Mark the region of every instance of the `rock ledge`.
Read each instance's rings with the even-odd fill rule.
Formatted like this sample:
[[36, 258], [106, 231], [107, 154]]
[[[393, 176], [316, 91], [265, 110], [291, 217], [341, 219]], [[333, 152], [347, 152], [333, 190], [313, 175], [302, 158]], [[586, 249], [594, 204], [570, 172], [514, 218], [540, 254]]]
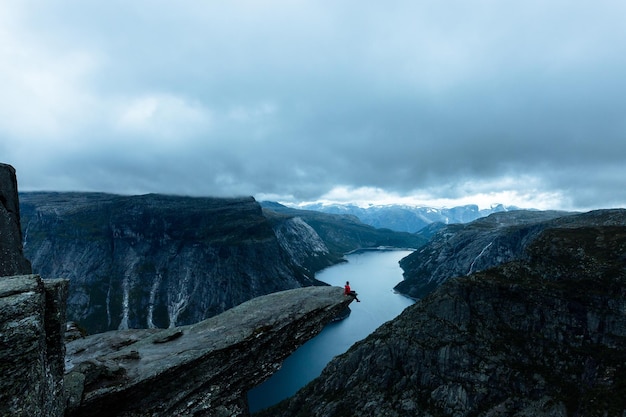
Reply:
[[246, 395], [247, 391], [262, 382], [279, 369], [283, 360], [297, 348], [315, 335], [354, 299], [343, 295], [343, 289], [336, 287], [309, 287], [284, 291], [256, 298], [197, 324], [162, 330], [148, 329], [106, 332], [67, 343], [65, 387], [69, 405], [67, 412], [69, 416], [108, 416], [113, 415], [136, 416], [245, 416], [249, 415]]

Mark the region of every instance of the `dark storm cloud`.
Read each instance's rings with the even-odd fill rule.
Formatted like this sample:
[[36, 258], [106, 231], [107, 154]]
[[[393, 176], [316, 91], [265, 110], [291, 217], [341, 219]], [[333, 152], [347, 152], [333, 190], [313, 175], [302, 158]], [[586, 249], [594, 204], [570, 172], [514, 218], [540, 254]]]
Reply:
[[253, 195], [289, 201], [334, 198], [369, 200], [391, 199], [448, 202], [504, 203], [547, 208], [586, 208], [625, 205], [626, 113], [626, 30], [621, 22], [626, 8], [621, 2], [497, 2], [493, 1], [411, 2], [234, 1], [225, 4], [196, 2], [60, 2], [9, 2], [0, 6], [0, 86], [5, 93], [0, 98], [0, 147], [4, 161], [16, 166], [22, 189], [70, 189], [133, 193], [156, 192], [198, 195]]

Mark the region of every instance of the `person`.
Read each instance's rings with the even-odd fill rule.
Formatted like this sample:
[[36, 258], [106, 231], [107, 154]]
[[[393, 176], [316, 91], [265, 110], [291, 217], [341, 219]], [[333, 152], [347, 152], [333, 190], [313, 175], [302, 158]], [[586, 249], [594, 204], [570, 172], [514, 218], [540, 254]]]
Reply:
[[353, 296], [357, 302], [361, 302], [360, 301], [357, 297], [357, 293], [355, 291], [351, 290], [350, 286], [349, 281], [346, 281], [346, 283], [344, 291], [344, 295], [346, 295]]

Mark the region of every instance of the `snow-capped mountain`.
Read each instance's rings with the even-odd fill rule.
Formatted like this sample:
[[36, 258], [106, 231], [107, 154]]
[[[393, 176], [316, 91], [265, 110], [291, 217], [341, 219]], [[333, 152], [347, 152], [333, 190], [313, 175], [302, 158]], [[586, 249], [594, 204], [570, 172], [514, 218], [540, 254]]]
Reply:
[[336, 204], [311, 203], [303, 205], [298, 205], [297, 208], [335, 214], [347, 214], [356, 216], [364, 223], [377, 228], [385, 228], [393, 230], [414, 233], [433, 223], [451, 224], [456, 223], [467, 223], [496, 212], [515, 210], [519, 209], [513, 206], [495, 205], [487, 209], [481, 209], [476, 205], [467, 205], [450, 208], [437, 208], [402, 205], [373, 205], [366, 207], [361, 207], [351, 204]]

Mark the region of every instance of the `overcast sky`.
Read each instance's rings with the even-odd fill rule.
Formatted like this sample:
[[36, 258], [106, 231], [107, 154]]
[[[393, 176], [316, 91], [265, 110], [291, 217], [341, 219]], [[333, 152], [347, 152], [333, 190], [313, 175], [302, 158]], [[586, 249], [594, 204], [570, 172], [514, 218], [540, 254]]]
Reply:
[[3, 0], [0, 4], [0, 161], [16, 167], [20, 191], [47, 190], [103, 191], [124, 194], [162, 193], [201, 196], [247, 196], [284, 202], [327, 200], [372, 203], [395, 201], [440, 206], [474, 203], [485, 206], [499, 202], [524, 207], [582, 210], [626, 206], [626, 1], [528, 0], [457, 0], [173, 1]]

